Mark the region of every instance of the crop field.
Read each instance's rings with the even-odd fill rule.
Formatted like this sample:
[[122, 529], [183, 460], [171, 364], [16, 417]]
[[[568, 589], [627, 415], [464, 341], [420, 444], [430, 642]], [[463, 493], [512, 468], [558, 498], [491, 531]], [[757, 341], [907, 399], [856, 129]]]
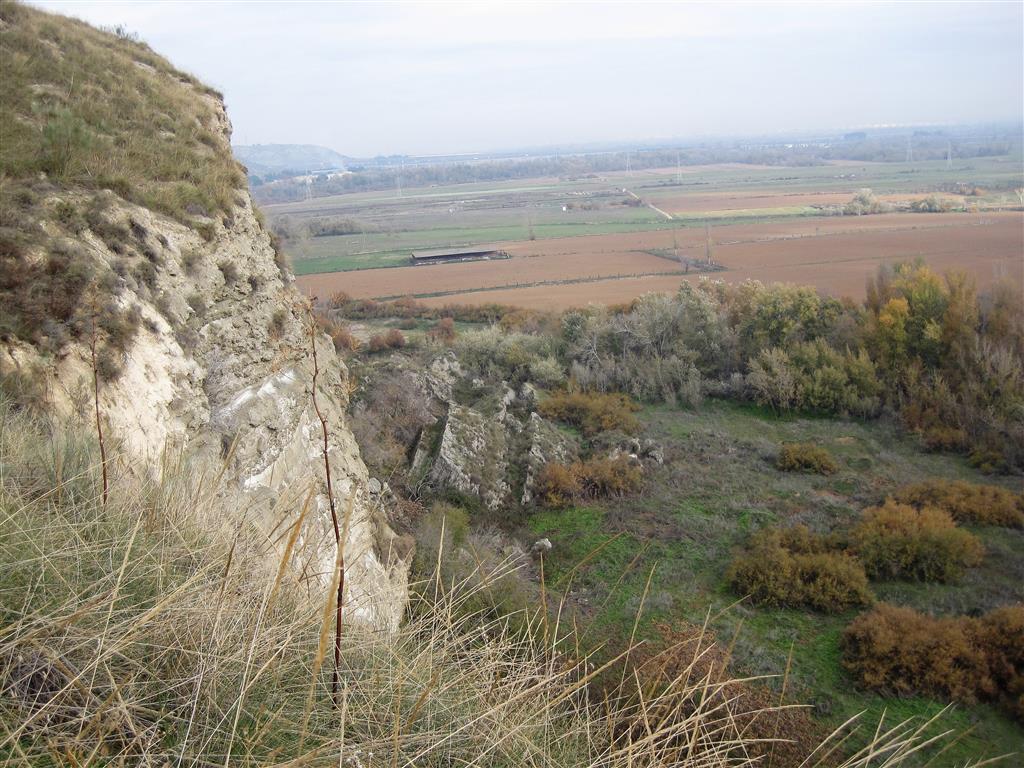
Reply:
[[[272, 222], [300, 228], [309, 221], [342, 220], [350, 234], [299, 237], [288, 243], [302, 289], [320, 296], [342, 291], [359, 298], [391, 298], [408, 294], [435, 303], [499, 303], [552, 308], [627, 301], [645, 292], [674, 290], [682, 279], [698, 279], [710, 240], [716, 279], [810, 284], [827, 293], [860, 298], [866, 278], [882, 263], [921, 258], [938, 270], [965, 269], [983, 286], [1002, 278], [1024, 281], [1024, 221], [1018, 189], [1024, 186], [1019, 159], [999, 157], [947, 163], [846, 163], [804, 167], [776, 167], [729, 164], [625, 172], [570, 179], [548, 178], [421, 188], [403, 191], [355, 193], [267, 207]], [[511, 260], [408, 267], [409, 253], [414, 249], [485, 244], [511, 252]], [[836, 214], [861, 188], [871, 188], [880, 203], [904, 204], [933, 195], [955, 209], [946, 213], [886, 213], [858, 216]]]

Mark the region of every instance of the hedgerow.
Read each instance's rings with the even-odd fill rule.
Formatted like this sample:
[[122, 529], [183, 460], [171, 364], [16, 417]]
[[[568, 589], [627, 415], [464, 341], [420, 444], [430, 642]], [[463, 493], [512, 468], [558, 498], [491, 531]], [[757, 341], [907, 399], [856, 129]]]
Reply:
[[1024, 493], [1015, 493], [1003, 487], [939, 479], [933, 479], [901, 487], [893, 496], [897, 502], [911, 505], [917, 508], [930, 507], [947, 511], [957, 522], [1024, 528]]

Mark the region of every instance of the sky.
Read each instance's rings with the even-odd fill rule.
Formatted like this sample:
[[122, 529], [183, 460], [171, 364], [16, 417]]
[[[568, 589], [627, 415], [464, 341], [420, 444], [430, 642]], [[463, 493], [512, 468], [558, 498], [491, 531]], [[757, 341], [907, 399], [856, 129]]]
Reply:
[[106, 26], [122, 24], [180, 67], [224, 92], [236, 144], [316, 143], [350, 155], [463, 153], [578, 143], [745, 135], [814, 129], [1020, 121], [1024, 112], [1024, 6], [1023, 2], [777, 3], [502, 3], [242, 2], [159, 0], [144, 2], [37, 0], [32, 4]]

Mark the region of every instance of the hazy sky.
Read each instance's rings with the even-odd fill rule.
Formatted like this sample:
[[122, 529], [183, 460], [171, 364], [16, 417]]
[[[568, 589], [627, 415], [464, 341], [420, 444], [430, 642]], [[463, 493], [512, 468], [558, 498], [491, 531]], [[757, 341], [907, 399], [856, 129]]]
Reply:
[[102, 25], [124, 24], [170, 60], [224, 92], [237, 143], [314, 143], [351, 155], [464, 152], [562, 143], [752, 133], [804, 128], [1020, 120], [1024, 109], [1024, 2], [872, 4], [500, 3], [106, 2], [60, 0], [35, 4]]

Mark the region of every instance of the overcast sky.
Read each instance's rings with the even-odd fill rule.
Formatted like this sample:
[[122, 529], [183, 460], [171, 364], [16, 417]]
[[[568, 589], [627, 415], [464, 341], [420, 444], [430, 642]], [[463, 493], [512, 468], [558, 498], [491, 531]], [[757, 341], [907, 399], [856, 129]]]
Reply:
[[306, 143], [326, 145], [348, 155], [467, 152], [578, 142], [746, 134], [794, 129], [1019, 120], [1024, 110], [1024, 3], [904, 3], [892, 4], [475, 3], [153, 2], [36, 1], [38, 5], [103, 25], [124, 24], [170, 60], [224, 92], [237, 143]]

